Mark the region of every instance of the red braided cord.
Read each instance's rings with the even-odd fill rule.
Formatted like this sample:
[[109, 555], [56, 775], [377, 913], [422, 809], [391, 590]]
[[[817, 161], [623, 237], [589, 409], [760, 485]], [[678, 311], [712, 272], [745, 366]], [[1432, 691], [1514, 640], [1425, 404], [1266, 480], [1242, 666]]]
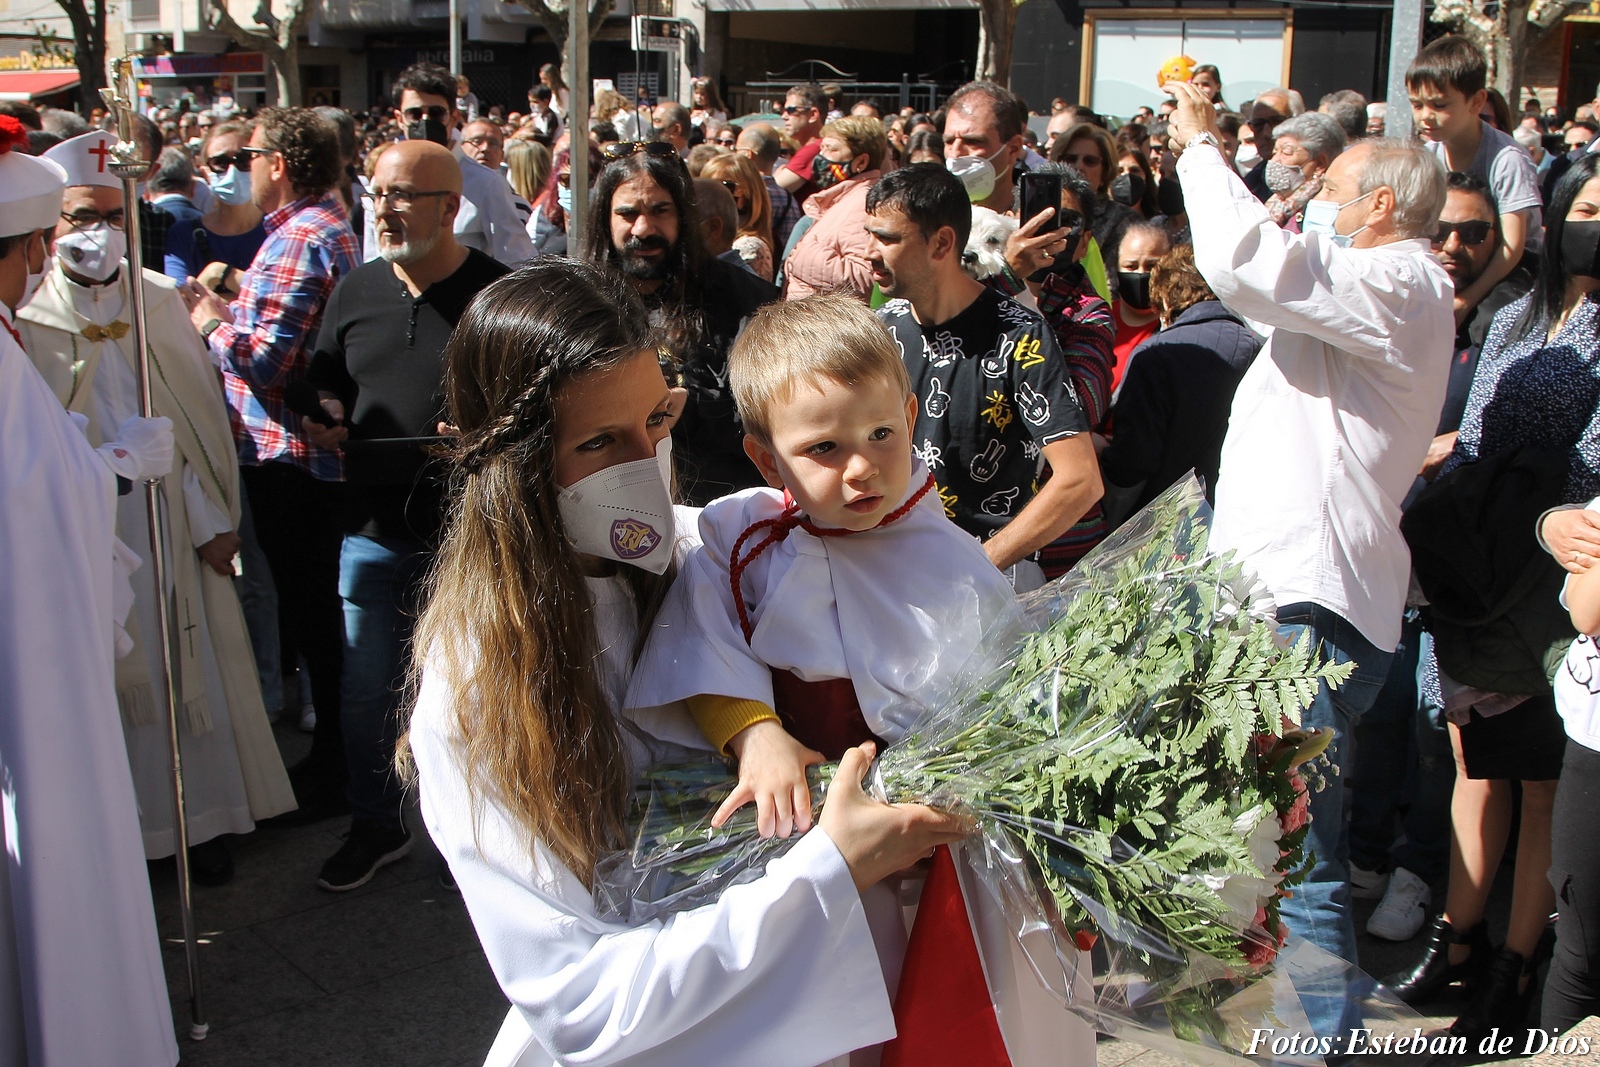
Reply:
[[[745, 529], [733, 545], [730, 563], [730, 580], [737, 613], [748, 644], [754, 629], [742, 596], [742, 576], [747, 567], [769, 547], [784, 540], [794, 528], [799, 527], [818, 537], [839, 537], [867, 531], [817, 527], [800, 514], [797, 504], [790, 504], [779, 517], [757, 521]], [[926, 481], [906, 502], [887, 515], [871, 529], [877, 529], [895, 522], [910, 512], [935, 486], [935, 479], [930, 471]], [[741, 559], [740, 552], [745, 543], [758, 531], [769, 528], [768, 534]]]

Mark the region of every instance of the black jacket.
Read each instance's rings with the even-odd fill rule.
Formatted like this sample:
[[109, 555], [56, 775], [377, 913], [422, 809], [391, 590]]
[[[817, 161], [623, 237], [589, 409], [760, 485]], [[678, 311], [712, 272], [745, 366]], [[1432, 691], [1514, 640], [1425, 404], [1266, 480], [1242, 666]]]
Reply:
[[743, 450], [743, 430], [728, 383], [727, 356], [733, 342], [751, 315], [761, 306], [779, 299], [778, 289], [746, 269], [708, 258], [702, 265], [698, 280], [700, 325], [696, 340], [679, 353], [681, 379], [688, 392], [687, 406], [673, 428], [675, 458], [684, 502], [697, 506], [737, 490], [766, 484]]
[[1565, 452], [1519, 447], [1454, 469], [1421, 492], [1401, 519], [1401, 529], [1411, 549], [1414, 572], [1430, 604], [1423, 610], [1441, 669], [1455, 681], [1491, 692], [1538, 695], [1550, 692], [1550, 676], [1576, 633], [1558, 600], [1566, 572], [1534, 540], [1535, 521], [1546, 509], [1562, 504], [1569, 464]]
[[1100, 458], [1106, 486], [1106, 512], [1112, 525], [1141, 508], [1192, 469], [1205, 481], [1208, 498], [1213, 492], [1234, 392], [1264, 341], [1215, 299], [1188, 307], [1167, 327], [1146, 340], [1132, 353], [1112, 414], [1114, 437]]

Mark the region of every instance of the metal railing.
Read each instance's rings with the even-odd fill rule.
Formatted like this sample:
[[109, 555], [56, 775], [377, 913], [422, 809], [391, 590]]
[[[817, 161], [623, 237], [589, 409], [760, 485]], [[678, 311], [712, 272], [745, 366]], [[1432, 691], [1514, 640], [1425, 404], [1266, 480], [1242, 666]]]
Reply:
[[931, 112], [966, 79], [964, 70], [953, 69], [948, 65], [935, 71], [914, 75], [904, 72], [898, 82], [858, 80], [856, 73], [843, 71], [819, 58], [798, 63], [783, 71], [767, 71], [764, 78], [729, 86], [724, 96], [733, 116], [762, 112], [780, 112], [788, 89], [796, 84], [810, 81], [839, 86], [838, 105], [845, 112], [859, 100], [872, 100], [887, 114], [910, 107], [919, 112]]

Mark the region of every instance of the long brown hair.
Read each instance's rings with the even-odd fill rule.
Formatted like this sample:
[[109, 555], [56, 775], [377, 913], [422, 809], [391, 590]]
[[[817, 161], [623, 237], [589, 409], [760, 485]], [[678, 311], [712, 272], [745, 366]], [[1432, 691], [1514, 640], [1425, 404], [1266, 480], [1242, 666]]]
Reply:
[[[487, 795], [501, 802], [530, 835], [587, 884], [596, 858], [623, 843], [623, 809], [630, 777], [619, 727], [603, 687], [590, 596], [560, 516], [554, 470], [554, 428], [557, 391], [575, 377], [614, 368], [654, 347], [645, 309], [628, 288], [590, 265], [553, 257], [534, 262], [493, 283], [474, 300], [456, 327], [446, 351], [449, 418], [458, 429], [450, 514], [415, 637], [414, 693], [420, 685], [423, 662], [445, 686], [465, 752], [466, 777], [476, 807]], [[672, 578], [621, 565], [645, 630]], [[403, 738], [399, 755], [405, 767], [409, 748]]]

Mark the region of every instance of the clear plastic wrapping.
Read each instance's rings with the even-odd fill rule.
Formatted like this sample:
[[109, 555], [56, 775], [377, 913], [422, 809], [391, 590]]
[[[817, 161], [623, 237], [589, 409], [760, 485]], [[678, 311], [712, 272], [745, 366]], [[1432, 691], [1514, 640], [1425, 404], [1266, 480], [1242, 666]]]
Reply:
[[[1325, 787], [1334, 771], [1319, 757], [1329, 737], [1296, 726], [1321, 681], [1342, 682], [1349, 668], [1322, 663], [1307, 644], [1282, 645], [1269, 603], [1235, 562], [1207, 551], [1210, 512], [1191, 478], [1165, 493], [1059, 580], [1026, 597], [991, 629], [958, 676], [908, 736], [880, 755], [870, 776], [875, 793], [890, 801], [926, 803], [973, 817], [977, 831], [964, 847], [965, 877], [999, 909], [1043, 986], [1102, 1033], [1128, 1037], [1196, 1061], [1320, 1062], [1320, 1038], [1339, 1042], [1330, 1052], [1350, 1051], [1351, 1034], [1313, 1035], [1304, 1006], [1309, 998], [1340, 997], [1369, 1030], [1367, 1044], [1413, 1034], [1416, 1017], [1350, 964], [1287, 938], [1277, 913], [1303, 857], [1308, 791]], [[636, 794], [634, 848], [603, 859], [595, 874], [595, 901], [601, 915], [636, 922], [712, 901], [728, 886], [755, 878], [796, 839], [760, 839], [751, 805], [717, 830], [709, 818], [737, 781], [728, 763], [710, 760], [654, 768]], [[820, 807], [831, 766], [818, 769], [812, 797]], [[1092, 968], [1092, 996], [1077, 976]]]

